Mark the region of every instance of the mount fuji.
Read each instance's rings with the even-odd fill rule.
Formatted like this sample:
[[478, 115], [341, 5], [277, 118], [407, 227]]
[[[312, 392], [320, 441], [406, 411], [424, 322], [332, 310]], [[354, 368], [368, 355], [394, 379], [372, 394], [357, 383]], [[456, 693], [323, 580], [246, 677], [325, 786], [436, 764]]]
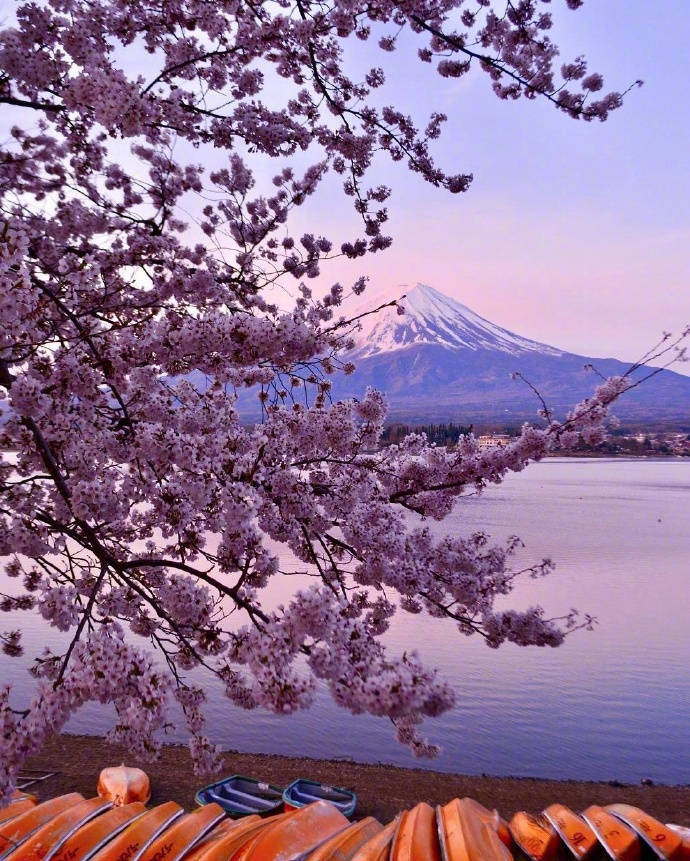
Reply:
[[[337, 398], [361, 396], [369, 384], [388, 394], [390, 419], [422, 422], [443, 421], [512, 423], [534, 418], [540, 405], [535, 395], [523, 381], [510, 378], [516, 370], [534, 385], [557, 417], [594, 391], [598, 377], [583, 367], [591, 362], [604, 377], [625, 373], [630, 365], [612, 358], [594, 358], [570, 353], [523, 337], [491, 323], [452, 298], [427, 285], [418, 284], [400, 301], [405, 313], [401, 315], [392, 307], [363, 318], [349, 357], [357, 367], [352, 376], [337, 375], [332, 392]], [[664, 370], [649, 381], [626, 394], [613, 408], [616, 415], [631, 422], [690, 422], [690, 377]], [[636, 371], [635, 378], [646, 375], [649, 369]]]

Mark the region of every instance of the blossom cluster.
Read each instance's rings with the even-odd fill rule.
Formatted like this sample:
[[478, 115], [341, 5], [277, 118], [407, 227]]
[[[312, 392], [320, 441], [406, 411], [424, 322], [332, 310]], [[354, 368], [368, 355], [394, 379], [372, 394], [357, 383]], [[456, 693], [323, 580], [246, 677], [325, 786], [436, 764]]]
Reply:
[[[365, 277], [317, 291], [309, 287], [331, 257], [359, 258], [386, 248], [389, 188], [375, 180], [377, 154], [402, 163], [430, 184], [456, 194], [469, 188], [471, 173], [437, 166], [431, 151], [447, 117], [437, 111], [422, 123], [371, 95], [385, 85], [385, 59], [406, 27], [421, 41], [420, 58], [446, 77], [485, 71], [500, 98], [543, 96], [574, 117], [603, 119], [622, 99], [615, 93], [590, 101], [603, 83], [579, 58], [557, 70], [546, 1], [402, 0], [255, 3], [250, 14], [233, 0], [171, 0], [163, 5], [112, 0], [18, 0], [14, 17], [0, 32], [0, 101], [17, 121], [2, 144], [0, 174], [0, 451], [14, 453], [0, 460], [0, 561], [17, 591], [1, 598], [0, 611], [38, 611], [48, 625], [71, 636], [66, 651], [35, 656], [36, 696], [16, 712], [6, 688], [0, 691], [0, 801], [7, 798], [23, 762], [87, 700], [114, 703], [119, 718], [111, 736], [142, 756], [155, 753], [171, 702], [183, 709], [199, 768], [215, 768], [218, 751], [204, 733], [204, 696], [186, 675], [193, 667], [219, 676], [232, 703], [287, 713], [308, 707], [321, 682], [344, 709], [391, 718], [401, 740], [423, 756], [435, 751], [418, 733], [419, 722], [452, 707], [454, 691], [412, 651], [390, 656], [380, 639], [395, 613], [429, 613], [490, 644], [558, 645], [570, 623], [548, 618], [541, 609], [496, 613], [493, 601], [513, 589], [512, 543], [494, 547], [486, 536], [436, 538], [422, 520], [444, 518], [464, 491], [480, 489], [580, 436], [598, 440], [609, 405], [628, 383], [610, 380], [563, 421], [528, 427], [505, 449], [481, 452], [471, 436], [450, 452], [413, 433], [397, 446], [378, 447], [387, 406], [381, 393], [369, 391], [358, 401], [331, 403], [331, 376], [355, 370], [346, 353], [355, 324], [342, 313], [342, 302], [365, 289]], [[332, 175], [339, 181], [362, 226], [339, 239], [292, 226], [295, 213]], [[286, 546], [316, 582], [279, 609], [267, 610], [266, 591], [281, 572], [274, 545]], [[357, 80], [346, 73], [349, 37], [370, 42], [377, 62]], [[264, 420], [249, 427], [239, 420], [238, 399], [258, 392]], [[21, 653], [21, 630], [0, 634], [5, 656]], [[292, 308], [277, 306], [274, 285], [292, 285]], [[207, 169], [219, 151], [223, 167]]]

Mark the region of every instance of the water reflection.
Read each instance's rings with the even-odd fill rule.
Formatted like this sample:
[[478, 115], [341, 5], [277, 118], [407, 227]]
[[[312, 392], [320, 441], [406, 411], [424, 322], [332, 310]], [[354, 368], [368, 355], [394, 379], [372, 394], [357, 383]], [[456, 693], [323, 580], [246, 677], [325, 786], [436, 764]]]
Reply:
[[[526, 541], [517, 565], [553, 556], [558, 572], [548, 579], [525, 582], [509, 602], [523, 608], [537, 601], [557, 616], [576, 606], [598, 617], [599, 623], [594, 633], [578, 632], [560, 649], [522, 649], [509, 645], [495, 652], [478, 640], [461, 637], [451, 625], [417, 617], [400, 617], [387, 636], [393, 649], [414, 647], [453, 681], [459, 693], [457, 709], [428, 725], [428, 734], [444, 748], [434, 764], [417, 761], [394, 741], [391, 725], [385, 720], [350, 715], [334, 707], [322, 689], [311, 712], [279, 718], [257, 711], [247, 713], [230, 705], [217, 688], [209, 687], [209, 717], [215, 739], [227, 748], [433, 767], [450, 771], [564, 778], [638, 780], [645, 776], [659, 782], [686, 782], [690, 755], [687, 714], [690, 697], [690, 627], [688, 623], [688, 577], [690, 541], [687, 519], [690, 461], [565, 460], [539, 463], [482, 496], [462, 503], [450, 519], [433, 527], [466, 534], [481, 528], [499, 539], [517, 533]], [[103, 707], [87, 706], [69, 724], [70, 731], [100, 734], [110, 727], [113, 714]], [[2, 658], [3, 680], [14, 683], [16, 702], [27, 696], [31, 683], [20, 670], [29, 662]], [[45, 644], [47, 629], [34, 616], [24, 615], [27, 653], [33, 654]], [[275, 583], [272, 597], [279, 604], [297, 589], [297, 577]], [[48, 631], [55, 648], [63, 637]]]

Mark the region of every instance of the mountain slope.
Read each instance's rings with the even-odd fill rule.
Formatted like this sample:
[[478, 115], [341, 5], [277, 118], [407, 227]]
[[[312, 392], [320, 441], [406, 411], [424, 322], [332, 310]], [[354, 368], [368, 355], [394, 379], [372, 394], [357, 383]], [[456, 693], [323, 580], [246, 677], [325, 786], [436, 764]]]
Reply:
[[[337, 377], [334, 387], [335, 397], [361, 396], [368, 384], [388, 393], [391, 419], [411, 421], [503, 421], [511, 423], [534, 417], [540, 405], [535, 395], [523, 381], [511, 379], [511, 373], [519, 371], [537, 388], [557, 416], [563, 416], [568, 409], [593, 391], [598, 377], [583, 367], [590, 362], [605, 376], [625, 373], [629, 365], [614, 359], [600, 359], [572, 354], [519, 336], [487, 321], [453, 299], [421, 283], [408, 292], [403, 302], [406, 313], [399, 316], [394, 308], [365, 318], [351, 357], [358, 369], [351, 377]], [[615, 414], [626, 420], [690, 422], [690, 378], [665, 370], [628, 394], [616, 404]], [[646, 374], [644, 368], [635, 378]]]
[[395, 309], [389, 308], [378, 314], [363, 319], [361, 330], [356, 339], [357, 345], [353, 355], [362, 358], [424, 344], [440, 346], [451, 349], [488, 350], [508, 353], [512, 355], [530, 352], [559, 356], [564, 353], [552, 347], [524, 338], [495, 325], [478, 315], [462, 304], [427, 285], [417, 284], [413, 289], [408, 291], [402, 303], [407, 313], [399, 315]]

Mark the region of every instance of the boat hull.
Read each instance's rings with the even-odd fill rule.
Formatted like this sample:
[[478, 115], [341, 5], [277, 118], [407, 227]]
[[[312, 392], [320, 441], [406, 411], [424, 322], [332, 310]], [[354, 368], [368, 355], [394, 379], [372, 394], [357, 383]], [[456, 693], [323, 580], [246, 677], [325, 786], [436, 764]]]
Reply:
[[595, 834], [600, 844], [608, 856], [615, 861], [639, 861], [641, 854], [641, 845], [636, 833], [606, 810], [596, 805], [592, 805], [582, 812], [582, 816]]
[[682, 839], [678, 834], [645, 812], [631, 805], [623, 804], [613, 804], [607, 806], [607, 810], [635, 831], [643, 842], [655, 853], [657, 857], [666, 861], [681, 861], [683, 853]]
[[184, 856], [184, 861], [225, 861], [239, 848], [246, 843], [262, 828], [266, 827], [266, 820], [256, 815], [250, 815], [239, 820], [227, 819], [218, 826], [189, 853]]
[[328, 786], [315, 781], [304, 779], [297, 779], [287, 786], [283, 792], [283, 802], [286, 810], [297, 810], [318, 801], [327, 801], [337, 808], [343, 815], [349, 818], [353, 816], [356, 806], [356, 794], [349, 790]]
[[549, 821], [544, 816], [534, 816], [521, 810], [513, 816], [509, 825], [512, 837], [519, 849], [532, 861], [556, 861], [560, 848], [560, 841], [557, 833]]
[[596, 835], [586, 822], [569, 808], [561, 804], [551, 804], [542, 812], [555, 829], [571, 856], [578, 859], [592, 859], [600, 854], [600, 847]]
[[177, 819], [183, 815], [183, 808], [175, 802], [170, 801], [153, 808], [137, 819], [93, 855], [89, 861], [132, 861], [155, 839]]
[[28, 797], [23, 797], [12, 801], [6, 808], [0, 810], [0, 825], [32, 809], [36, 806], [36, 800]]
[[488, 826], [495, 830], [501, 840], [508, 849], [514, 848], [514, 845], [508, 824], [499, 814], [496, 809], [492, 810], [488, 809], [472, 798], [466, 797], [460, 800], [470, 808], [475, 815], [479, 818]]
[[225, 813], [219, 805], [209, 804], [181, 817], [166, 829], [131, 861], [178, 861], [198, 843], [209, 832], [225, 818]]
[[140, 802], [132, 803], [109, 810], [80, 828], [60, 846], [53, 849], [46, 857], [45, 861], [87, 861], [106, 844], [114, 838], [136, 819], [146, 813], [146, 806]]
[[0, 859], [5, 859], [46, 823], [67, 809], [85, 800], [80, 793], [70, 793], [39, 804], [28, 810], [24, 813], [9, 820], [0, 827]]
[[402, 813], [392, 844], [390, 856], [390, 861], [441, 861], [441, 855], [434, 811], [429, 804], [422, 802], [413, 808]]
[[667, 823], [667, 827], [676, 832], [681, 837], [683, 850], [681, 854], [682, 861], [690, 861], [690, 828]]
[[272, 828], [268, 828], [259, 834], [258, 838], [246, 854], [247, 861], [294, 861], [307, 858], [309, 854], [331, 837], [347, 828], [349, 823], [345, 816], [331, 804], [325, 801], [319, 801], [301, 808]]
[[112, 802], [101, 798], [92, 798], [73, 805], [52, 817], [39, 828], [14, 851], [6, 855], [6, 861], [40, 861], [51, 854], [84, 825], [112, 807]]
[[362, 846], [352, 857], [351, 861], [388, 861], [390, 853], [390, 849], [399, 821], [399, 817], [396, 818]]
[[475, 861], [480, 858], [484, 861], [512, 861], [512, 856], [495, 829], [475, 808], [475, 803], [468, 799], [454, 799], [447, 805], [438, 807], [436, 812], [438, 836], [442, 861]]
[[223, 779], [207, 786], [197, 792], [195, 797], [198, 804], [217, 803], [224, 809], [227, 815], [233, 818], [240, 818], [251, 815], [270, 816], [280, 812], [283, 807], [283, 789], [279, 787], [256, 780], [252, 778], [237, 774]]
[[367, 817], [359, 822], [352, 824], [328, 840], [308, 856], [308, 861], [350, 861], [357, 851], [372, 838], [383, 830], [383, 826], [374, 817]]

